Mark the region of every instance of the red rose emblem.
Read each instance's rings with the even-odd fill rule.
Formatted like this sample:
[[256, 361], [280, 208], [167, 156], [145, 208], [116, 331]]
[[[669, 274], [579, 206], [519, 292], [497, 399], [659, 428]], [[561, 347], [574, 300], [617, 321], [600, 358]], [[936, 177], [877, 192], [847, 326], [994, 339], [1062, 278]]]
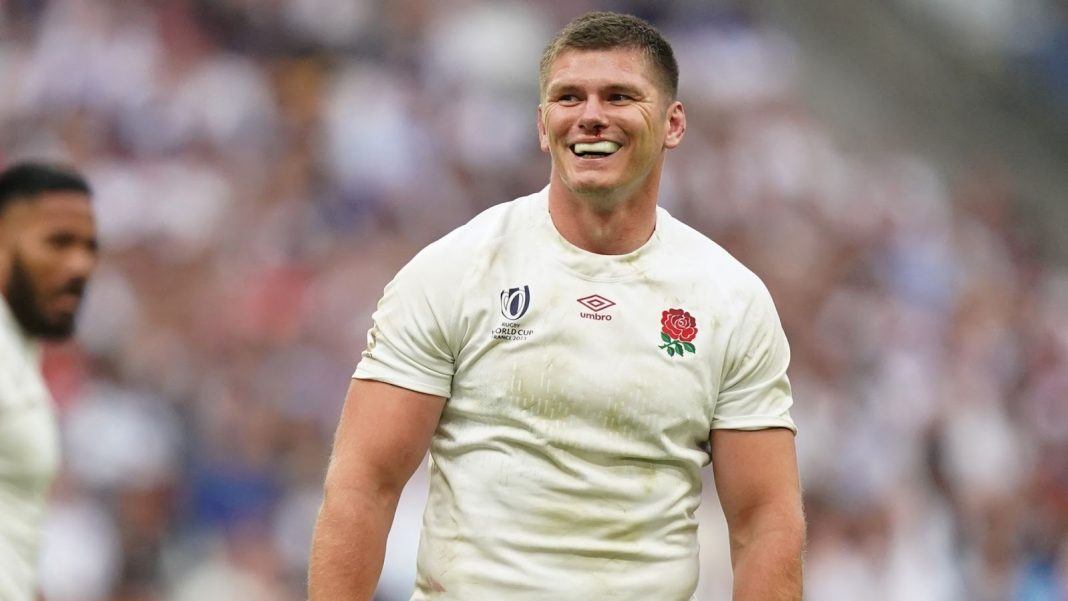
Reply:
[[663, 311], [661, 323], [663, 332], [673, 339], [685, 342], [690, 342], [696, 337], [698, 330], [696, 326], [696, 321], [691, 314], [681, 309], [672, 309]]
[[662, 328], [660, 336], [664, 344], [657, 347], [666, 352], [669, 357], [683, 356], [687, 353], [696, 353], [696, 346], [692, 343], [698, 332], [696, 320], [690, 313], [682, 309], [670, 309], [662, 312], [661, 324]]

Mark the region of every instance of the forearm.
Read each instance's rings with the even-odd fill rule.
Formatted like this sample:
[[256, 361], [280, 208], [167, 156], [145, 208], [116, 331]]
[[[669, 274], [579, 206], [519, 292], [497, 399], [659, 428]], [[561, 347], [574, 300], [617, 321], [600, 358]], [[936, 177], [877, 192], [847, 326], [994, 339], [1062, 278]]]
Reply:
[[371, 601], [379, 579], [384, 559], [386, 541], [397, 506], [397, 495], [382, 496], [355, 489], [333, 489], [327, 488], [314, 531], [309, 568], [309, 601]]
[[805, 536], [803, 519], [781, 519], [754, 529], [751, 535], [740, 540], [732, 540], [732, 559], [734, 580], [733, 601], [800, 601], [802, 597], [802, 560]]

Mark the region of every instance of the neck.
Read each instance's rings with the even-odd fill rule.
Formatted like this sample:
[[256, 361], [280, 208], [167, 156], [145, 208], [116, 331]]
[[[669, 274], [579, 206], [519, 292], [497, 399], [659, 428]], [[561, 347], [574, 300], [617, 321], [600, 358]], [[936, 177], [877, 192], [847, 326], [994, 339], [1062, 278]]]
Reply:
[[644, 190], [627, 195], [580, 195], [569, 189], [555, 176], [551, 181], [549, 189], [549, 210], [553, 224], [564, 239], [575, 246], [589, 252], [605, 255], [620, 255], [632, 252], [647, 242], [655, 230], [657, 199], [654, 186], [652, 194]]

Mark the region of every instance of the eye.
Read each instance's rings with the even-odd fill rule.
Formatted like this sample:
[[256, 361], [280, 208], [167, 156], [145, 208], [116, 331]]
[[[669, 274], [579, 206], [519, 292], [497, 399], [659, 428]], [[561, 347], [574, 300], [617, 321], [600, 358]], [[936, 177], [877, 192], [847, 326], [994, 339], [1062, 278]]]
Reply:
[[578, 103], [579, 99], [577, 95], [573, 94], [562, 94], [557, 97], [557, 103], [567, 106], [572, 106]]
[[65, 251], [76, 247], [81, 246], [94, 255], [98, 253], [98, 243], [96, 237], [83, 237], [71, 232], [60, 231], [52, 234], [46, 238], [47, 245], [52, 249], [58, 251]]
[[47, 239], [48, 245], [55, 249], [60, 250], [70, 247], [75, 244], [77, 241], [74, 235], [66, 232], [58, 232], [49, 236]]
[[613, 93], [608, 96], [608, 101], [615, 104], [627, 103], [633, 100], [632, 96], [622, 93]]

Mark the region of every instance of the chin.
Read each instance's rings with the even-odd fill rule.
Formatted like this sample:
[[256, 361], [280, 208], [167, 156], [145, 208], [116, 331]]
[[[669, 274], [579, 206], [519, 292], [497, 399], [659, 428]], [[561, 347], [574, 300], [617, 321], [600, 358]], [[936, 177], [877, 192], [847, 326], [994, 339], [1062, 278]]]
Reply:
[[584, 185], [581, 184], [570, 186], [571, 190], [576, 194], [594, 196], [601, 196], [606, 195], [612, 192], [613, 188], [612, 186], [598, 185]]
[[574, 192], [579, 194], [596, 195], [605, 195], [613, 193], [621, 188], [620, 182], [614, 180], [606, 181], [602, 178], [583, 178], [579, 177], [567, 182], [569, 188]]
[[69, 340], [73, 337], [75, 329], [73, 323], [69, 324], [58, 325], [48, 330], [42, 332], [38, 335], [41, 339], [52, 342], [61, 342]]
[[70, 339], [73, 335], [75, 331], [75, 314], [64, 315], [56, 316], [38, 323], [33, 332], [37, 337], [47, 341], [58, 342], [64, 341]]

